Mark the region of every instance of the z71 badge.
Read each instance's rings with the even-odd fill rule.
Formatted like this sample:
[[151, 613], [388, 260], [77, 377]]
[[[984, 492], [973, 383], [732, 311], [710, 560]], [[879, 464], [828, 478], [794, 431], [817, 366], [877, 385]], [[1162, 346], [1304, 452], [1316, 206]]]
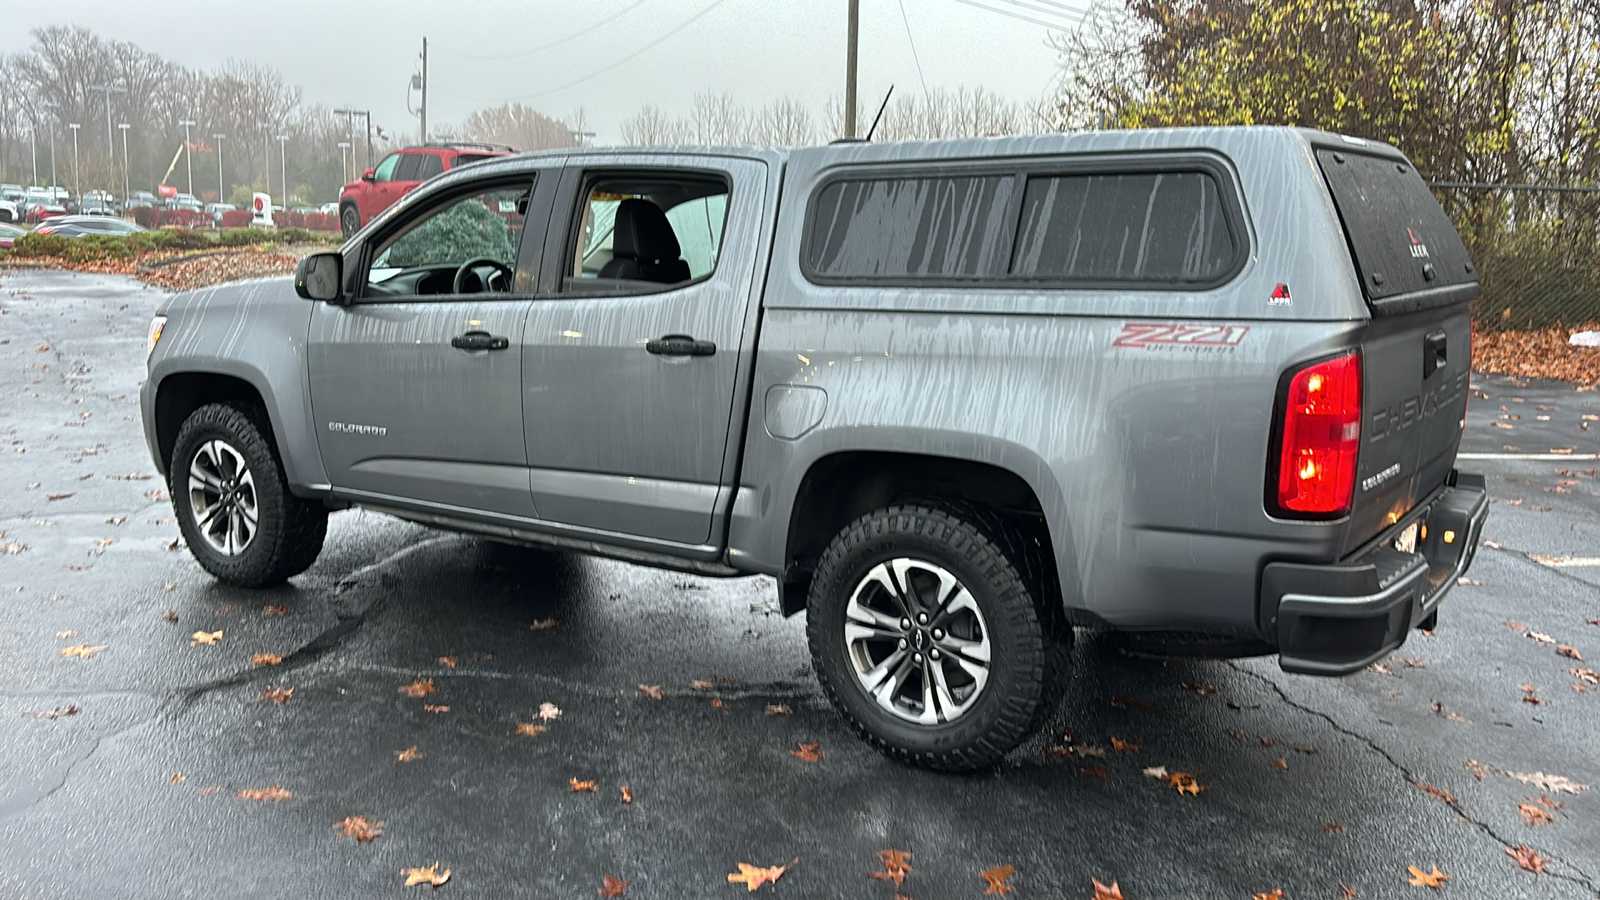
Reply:
[[1241, 325], [1200, 325], [1138, 322], [1125, 324], [1111, 346], [1118, 348], [1167, 349], [1192, 350], [1197, 352], [1212, 351], [1231, 351], [1241, 344], [1250, 327]]

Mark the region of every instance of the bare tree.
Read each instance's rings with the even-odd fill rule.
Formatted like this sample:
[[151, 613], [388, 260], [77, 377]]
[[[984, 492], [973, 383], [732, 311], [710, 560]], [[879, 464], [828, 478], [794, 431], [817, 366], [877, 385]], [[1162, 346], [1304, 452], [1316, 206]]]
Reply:
[[735, 145], [748, 142], [748, 115], [728, 93], [702, 92], [695, 95], [690, 116], [690, 127], [692, 138], [696, 143], [712, 145]]
[[752, 136], [757, 143], [780, 146], [798, 146], [812, 143], [816, 134], [809, 110], [797, 100], [790, 98], [781, 98], [768, 102], [753, 118]]
[[636, 114], [621, 125], [621, 132], [624, 144], [643, 146], [651, 146], [688, 143], [692, 140], [690, 128], [684, 122], [669, 117], [657, 106], [650, 104], [645, 106]]
[[576, 142], [567, 125], [520, 103], [512, 103], [473, 112], [463, 122], [460, 130], [464, 139], [509, 145], [519, 150], [534, 150], [575, 146]]

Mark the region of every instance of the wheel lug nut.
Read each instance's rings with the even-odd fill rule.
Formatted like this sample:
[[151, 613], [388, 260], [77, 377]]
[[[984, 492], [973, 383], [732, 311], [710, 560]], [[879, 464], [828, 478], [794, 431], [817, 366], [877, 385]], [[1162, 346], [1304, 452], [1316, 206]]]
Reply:
[[902, 629], [910, 629], [912, 625], [911, 620], [907, 618], [903, 618], [900, 623]]
[[926, 613], [919, 613], [917, 617], [919, 624], [926, 624], [927, 620], [927, 616]]
[[944, 632], [940, 629], [934, 629], [932, 632], [932, 637], [936, 640], [942, 640], [944, 637]]
[[919, 663], [922, 661], [922, 654], [916, 652], [913, 656], [913, 661]]
[[940, 651], [936, 649], [932, 649], [929, 654], [930, 659], [937, 660], [940, 658]]
[[903, 650], [908, 647], [908, 642], [905, 638], [901, 638], [898, 642], [899, 649]]

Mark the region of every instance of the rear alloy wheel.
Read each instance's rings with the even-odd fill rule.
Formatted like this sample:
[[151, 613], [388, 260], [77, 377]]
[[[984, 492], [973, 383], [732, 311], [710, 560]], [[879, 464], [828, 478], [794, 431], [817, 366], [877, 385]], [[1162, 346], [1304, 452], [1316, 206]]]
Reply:
[[346, 205], [340, 208], [340, 220], [342, 236], [347, 239], [360, 230], [360, 215], [355, 205]]
[[920, 506], [896, 506], [869, 513], [847, 526], [827, 547], [813, 577], [808, 604], [808, 632], [816, 673], [837, 710], [860, 735], [892, 758], [936, 770], [965, 771], [991, 766], [1039, 727], [1054, 708], [1063, 650], [1071, 637], [1054, 635], [1019, 569], [977, 521], [961, 512]]
[[184, 422], [176, 438], [168, 469], [168, 485], [180, 529], [192, 555], [207, 572], [224, 582], [244, 588], [276, 585], [310, 567], [320, 552], [326, 532], [328, 510], [322, 503], [297, 497], [290, 492], [280, 460], [262, 425], [266, 415], [253, 404], [216, 403], [199, 407]]

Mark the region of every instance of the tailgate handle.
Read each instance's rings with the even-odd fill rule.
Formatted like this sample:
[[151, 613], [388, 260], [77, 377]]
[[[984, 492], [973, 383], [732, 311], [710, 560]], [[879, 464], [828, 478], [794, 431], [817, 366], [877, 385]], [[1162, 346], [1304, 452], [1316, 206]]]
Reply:
[[1448, 362], [1447, 337], [1446, 331], [1440, 330], [1427, 335], [1424, 340], [1424, 356], [1423, 379], [1430, 377], [1437, 371], [1447, 367]]

